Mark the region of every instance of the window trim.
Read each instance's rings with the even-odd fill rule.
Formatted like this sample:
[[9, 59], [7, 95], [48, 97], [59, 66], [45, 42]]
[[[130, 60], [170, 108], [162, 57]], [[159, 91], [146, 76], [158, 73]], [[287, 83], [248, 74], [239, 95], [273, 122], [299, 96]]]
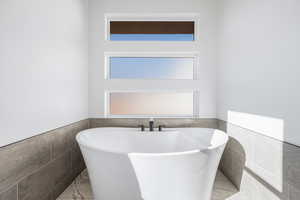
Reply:
[[[155, 118], [199, 118], [199, 114], [200, 114], [199, 110], [199, 106], [197, 102], [199, 102], [200, 97], [200, 93], [199, 90], [190, 89], [182, 90], [183, 89], [179, 90], [171, 89], [165, 90], [151, 89], [153, 90], [147, 89], [143, 89], [145, 90], [105, 90], [104, 93], [105, 100], [104, 103], [104, 114], [105, 118], [150, 118], [148, 117]], [[193, 114], [189, 115], [129, 115], [114, 115], [110, 113], [110, 93], [139, 93], [137, 92], [146, 93], [164, 92], [167, 93], [185, 93], [190, 92], [188, 93], [193, 93]]]
[[[116, 43], [147, 43], [151, 42], [152, 43], [191, 43], [196, 42], [199, 40], [198, 31], [199, 22], [198, 17], [199, 19], [199, 14], [195, 13], [137, 13], [133, 14], [127, 13], [108, 13], [104, 15], [105, 21], [105, 29], [104, 33], [105, 33], [104, 37], [105, 41]], [[194, 40], [192, 41], [114, 41], [110, 40], [110, 21], [193, 21], [194, 23]]]
[[[176, 81], [193, 80], [199, 80], [199, 52], [105, 52], [104, 55], [104, 79], [107, 80], [172, 80]], [[125, 78], [119, 79], [114, 79], [110, 78], [110, 58], [112, 57], [156, 57], [161, 58], [159, 57], [174, 58], [193, 58], [193, 78], [191, 79], [144, 79], [140, 78], [132, 79]]]

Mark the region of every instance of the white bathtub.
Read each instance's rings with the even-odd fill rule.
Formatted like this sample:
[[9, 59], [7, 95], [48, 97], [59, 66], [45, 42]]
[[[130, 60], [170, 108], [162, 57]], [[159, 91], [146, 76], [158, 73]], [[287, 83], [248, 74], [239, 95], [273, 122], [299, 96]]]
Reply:
[[166, 129], [162, 132], [142, 132], [135, 128], [96, 128], [82, 131], [76, 137], [84, 157], [88, 170], [94, 195], [96, 200], [210, 200], [214, 181], [219, 162], [227, 141], [229, 137], [224, 132], [212, 129], [194, 128], [186, 128]]

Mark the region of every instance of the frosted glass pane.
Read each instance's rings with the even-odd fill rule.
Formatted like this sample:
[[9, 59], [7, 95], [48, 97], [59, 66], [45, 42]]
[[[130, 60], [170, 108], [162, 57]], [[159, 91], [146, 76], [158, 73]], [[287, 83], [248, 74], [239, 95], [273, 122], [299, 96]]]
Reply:
[[190, 57], [110, 57], [110, 78], [113, 79], [193, 79], [193, 74], [194, 58]]
[[110, 36], [110, 40], [113, 41], [193, 41], [194, 39], [194, 34], [111, 34]]
[[150, 115], [154, 116], [157, 115], [172, 116], [176, 115], [189, 116], [193, 115], [193, 92], [181, 93], [152, 92], [115, 92], [110, 94], [109, 98], [110, 102], [110, 114], [115, 115], [141, 115], [145, 116]]

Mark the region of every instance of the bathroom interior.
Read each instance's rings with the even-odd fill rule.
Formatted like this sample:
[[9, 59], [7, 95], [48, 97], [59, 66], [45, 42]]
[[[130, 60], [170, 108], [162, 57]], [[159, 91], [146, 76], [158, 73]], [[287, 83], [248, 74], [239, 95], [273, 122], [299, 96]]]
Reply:
[[300, 0], [44, 0], [0, 0], [0, 200], [300, 200], [300, 135], [297, 127], [300, 111], [300, 57]]

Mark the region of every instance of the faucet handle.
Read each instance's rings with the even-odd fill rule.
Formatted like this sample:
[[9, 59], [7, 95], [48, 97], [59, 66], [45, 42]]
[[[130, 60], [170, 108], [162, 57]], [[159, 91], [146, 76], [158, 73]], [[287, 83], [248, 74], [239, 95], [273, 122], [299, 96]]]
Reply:
[[162, 129], [163, 127], [164, 129], [165, 125], [160, 125], [159, 124], [158, 129], [161, 133]]
[[140, 127], [142, 132], [145, 131], [145, 126], [143, 125], [139, 125], [139, 127]]

